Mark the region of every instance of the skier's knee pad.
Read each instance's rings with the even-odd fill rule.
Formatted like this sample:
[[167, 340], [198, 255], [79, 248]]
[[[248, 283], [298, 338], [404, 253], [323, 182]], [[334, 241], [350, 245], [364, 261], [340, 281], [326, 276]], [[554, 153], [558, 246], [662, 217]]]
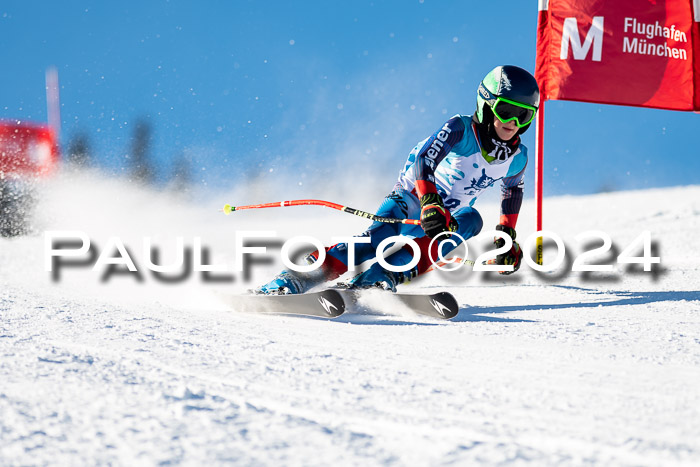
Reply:
[[412, 193], [399, 186], [398, 185], [390, 194], [385, 197], [376, 214], [382, 217], [403, 218], [415, 218], [420, 212], [420, 203], [417, 197]]

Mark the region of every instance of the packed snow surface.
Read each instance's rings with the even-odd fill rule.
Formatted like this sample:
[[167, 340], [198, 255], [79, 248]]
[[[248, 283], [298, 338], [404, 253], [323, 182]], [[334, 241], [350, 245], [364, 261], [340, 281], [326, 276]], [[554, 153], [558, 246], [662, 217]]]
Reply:
[[[334, 320], [274, 314], [255, 314], [228, 308], [216, 297], [223, 292], [242, 292], [269, 278], [281, 265], [278, 248], [244, 274], [215, 272], [220, 282], [205, 281], [199, 272], [166, 284], [145, 267], [144, 237], [160, 249], [162, 265], [176, 257], [178, 236], [191, 248], [197, 236], [209, 253], [208, 264], [228, 266], [235, 257], [234, 234], [243, 230], [275, 230], [282, 240], [295, 235], [313, 235], [328, 244], [333, 236], [360, 233], [367, 221], [319, 207], [238, 212], [228, 217], [217, 211], [226, 202], [254, 203], [281, 200], [266, 197], [234, 200], [231, 192], [210, 203], [192, 203], [95, 175], [63, 175], [45, 187], [37, 212], [38, 233], [24, 238], [0, 239], [0, 464], [131, 464], [354, 465], [525, 464], [700, 465], [700, 209], [700, 186], [546, 199], [545, 227], [563, 238], [572, 259], [603, 244], [579, 245], [577, 234], [600, 229], [612, 237], [613, 250], [592, 257], [590, 263], [615, 265], [614, 272], [571, 272], [570, 261], [558, 272], [543, 275], [526, 266], [510, 277], [474, 272], [434, 273], [401, 288], [411, 292], [447, 290], [456, 295], [462, 310], [452, 322], [416, 317], [379, 293], [369, 294], [365, 304]], [[46, 231], [83, 231], [97, 255], [119, 258], [113, 237], [117, 237], [132, 256], [139, 273], [109, 273], [111, 265], [61, 267], [57, 279], [46, 268]], [[661, 262], [649, 272], [614, 264], [617, 255], [648, 229]], [[534, 204], [525, 201], [518, 227], [520, 241], [534, 230]], [[498, 204], [477, 203], [487, 227], [497, 224]], [[372, 211], [381, 200], [341, 200], [329, 195], [328, 199]], [[488, 245], [487, 235], [469, 241], [471, 259]], [[554, 248], [547, 247], [545, 262], [554, 260]]]

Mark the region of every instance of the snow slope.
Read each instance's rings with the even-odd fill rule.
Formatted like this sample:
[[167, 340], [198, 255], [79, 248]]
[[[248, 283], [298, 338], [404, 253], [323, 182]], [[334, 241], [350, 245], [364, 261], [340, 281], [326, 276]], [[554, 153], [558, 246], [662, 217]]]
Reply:
[[[453, 322], [440, 322], [413, 316], [379, 294], [369, 297], [363, 310], [333, 320], [253, 314], [226, 309], [215, 297], [218, 290], [246, 290], [279, 269], [279, 261], [255, 266], [248, 281], [237, 275], [233, 282], [207, 283], [195, 276], [172, 285], [159, 282], [144, 268], [140, 283], [133, 275], [112, 275], [105, 284], [99, 280], [106, 269], [64, 268], [57, 283], [45, 269], [44, 235], [0, 240], [0, 464], [205, 464], [230, 462], [243, 465], [371, 465], [514, 464], [697, 465], [700, 461], [700, 244], [700, 186], [546, 199], [544, 224], [567, 242], [567, 251], [577, 252], [576, 234], [595, 228], [609, 233], [619, 252], [643, 230], [650, 230], [662, 262], [656, 273], [639, 272], [538, 274], [525, 267], [510, 278], [471, 272], [434, 273], [404, 288], [411, 291], [445, 289], [455, 294], [463, 308]], [[144, 236], [162, 248], [164, 259], [172, 258], [177, 235], [189, 246], [197, 235], [211, 251], [213, 264], [228, 264], [234, 256], [230, 241], [236, 230], [276, 229], [282, 235], [313, 234], [327, 243], [333, 235], [356, 233], [367, 227], [366, 221], [322, 208], [292, 208], [224, 216], [215, 210], [236, 195], [228, 192], [215, 201], [195, 205], [95, 175], [72, 174], [47, 186], [37, 220], [42, 230], [81, 230], [101, 249], [113, 235], [121, 238], [141, 268]], [[518, 230], [523, 239], [534, 229], [533, 204], [525, 202]], [[497, 222], [496, 204], [478, 204], [488, 226]], [[375, 209], [375, 201], [347, 202], [361, 209]], [[242, 202], [274, 201], [273, 197]]]

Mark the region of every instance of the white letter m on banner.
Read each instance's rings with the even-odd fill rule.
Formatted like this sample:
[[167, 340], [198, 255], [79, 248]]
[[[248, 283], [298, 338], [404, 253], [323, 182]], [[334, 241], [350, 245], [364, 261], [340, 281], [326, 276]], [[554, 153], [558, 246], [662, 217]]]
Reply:
[[592, 61], [601, 61], [603, 36], [604, 29], [603, 24], [605, 19], [601, 16], [593, 17], [591, 26], [587, 34], [583, 45], [581, 45], [578, 26], [576, 18], [565, 18], [562, 36], [560, 58], [565, 61], [568, 57], [569, 45], [570, 42], [573, 50], [573, 55], [575, 60], [584, 60], [588, 54], [592, 44], [593, 48]]

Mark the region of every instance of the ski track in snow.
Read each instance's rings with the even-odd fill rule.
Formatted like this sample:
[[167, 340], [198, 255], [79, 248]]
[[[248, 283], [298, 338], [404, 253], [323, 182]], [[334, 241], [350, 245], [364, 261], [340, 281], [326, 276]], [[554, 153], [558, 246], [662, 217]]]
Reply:
[[[252, 280], [210, 286], [192, 278], [179, 285], [162, 285], [145, 272], [141, 283], [128, 276], [114, 276], [104, 285], [91, 269], [64, 269], [57, 284], [44, 269], [44, 236], [0, 240], [0, 464], [203, 464], [231, 462], [244, 465], [364, 465], [513, 464], [698, 465], [700, 458], [700, 251], [693, 234], [700, 231], [700, 187], [675, 188], [546, 199], [545, 223], [575, 249], [574, 235], [590, 229], [604, 229], [622, 249], [644, 229], [651, 231], [662, 260], [659, 274], [625, 272], [540, 276], [525, 267], [511, 277], [434, 273], [403, 288], [407, 291], [447, 289], [457, 297], [462, 308], [456, 320], [444, 322], [413, 316], [379, 293], [367, 295], [360, 308], [333, 320], [239, 312], [227, 309], [215, 298], [215, 290], [243, 290], [269, 277], [280, 264], [260, 265]], [[166, 243], [176, 236], [201, 236], [217, 261], [231, 260], [230, 238], [236, 229], [275, 229], [286, 235], [312, 234], [327, 242], [334, 235], [358, 233], [368, 225], [363, 220], [320, 208], [300, 208], [314, 220], [311, 233], [284, 210], [226, 216], [216, 213], [216, 203], [197, 206], [95, 176], [75, 175], [52, 183], [39, 212], [43, 229], [84, 230], [100, 246], [113, 234], [137, 251], [145, 235]], [[534, 230], [534, 205], [525, 201], [518, 230], [524, 238]], [[498, 218], [496, 204], [478, 206], [485, 220]]]

